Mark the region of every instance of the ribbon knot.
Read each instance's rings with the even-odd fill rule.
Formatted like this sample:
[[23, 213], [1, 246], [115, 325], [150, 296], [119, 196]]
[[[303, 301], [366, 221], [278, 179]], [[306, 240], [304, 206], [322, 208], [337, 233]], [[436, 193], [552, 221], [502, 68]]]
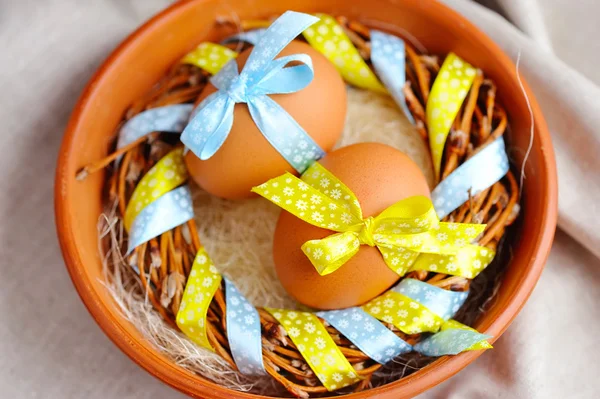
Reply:
[[375, 225], [375, 218], [369, 217], [363, 220], [363, 225], [360, 231], [359, 230], [358, 238], [361, 244], [367, 245], [373, 247], [375, 246], [375, 243], [373, 233]]
[[313, 162], [323, 156], [324, 152], [294, 119], [285, 110], [269, 97], [270, 94], [289, 94], [303, 89], [312, 81], [314, 74], [311, 57], [306, 54], [295, 54], [274, 59], [296, 36], [319, 19], [311, 15], [289, 11], [279, 18], [263, 33], [253, 49], [240, 74], [236, 61], [231, 59], [210, 81], [218, 90], [203, 100], [196, 110], [192, 119], [182, 133], [181, 140], [192, 152], [202, 160], [206, 160], [212, 157], [224, 143], [232, 128], [234, 117], [234, 107], [236, 103], [246, 103], [252, 118], [261, 133], [298, 173], [302, 173]]
[[231, 82], [227, 90], [226, 91], [230, 98], [236, 103], [244, 103], [248, 101], [246, 91], [247, 93], [247, 86], [245, 82], [240, 79], [240, 76], [236, 76]]
[[289, 173], [271, 180], [252, 190], [308, 223], [336, 233], [319, 240], [310, 240], [303, 244], [302, 249], [320, 275], [325, 275], [334, 272], [357, 253], [363, 244], [378, 248], [386, 264], [399, 275], [404, 275], [421, 253], [436, 254], [448, 258], [442, 261], [450, 263], [449, 258], [468, 246], [480, 248], [470, 244], [486, 227], [480, 224], [448, 223], [440, 222], [430, 199], [423, 196], [410, 197], [393, 204], [378, 215], [373, 217], [363, 218], [359, 202], [353, 192], [316, 161], [299, 179]]

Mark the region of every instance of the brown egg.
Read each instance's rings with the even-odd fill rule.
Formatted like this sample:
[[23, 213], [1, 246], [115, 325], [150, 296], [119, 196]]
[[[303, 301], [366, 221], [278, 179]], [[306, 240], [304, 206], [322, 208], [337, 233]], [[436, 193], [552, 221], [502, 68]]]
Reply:
[[[278, 221], [274, 237], [274, 260], [277, 274], [284, 288], [299, 302], [316, 309], [337, 309], [360, 305], [384, 292], [399, 280], [399, 276], [386, 265], [380, 252], [376, 247], [362, 245], [357, 254], [333, 273], [323, 276], [319, 275], [313, 265], [302, 251], [301, 246], [308, 240], [323, 238], [335, 232], [313, 226], [283, 210]], [[389, 206], [403, 199], [417, 195], [431, 196], [425, 177], [417, 165], [405, 154], [387, 145], [375, 143], [361, 143], [337, 149], [318, 161], [354, 192], [360, 203], [364, 218], [378, 215]]]
[[[296, 173], [292, 167], [271, 145], [260, 132], [250, 115], [247, 104], [235, 104], [233, 126], [225, 142], [210, 159], [202, 161], [191, 152], [187, 153], [185, 160], [191, 176], [206, 191], [216, 196], [231, 199], [237, 199], [251, 196], [251, 188], [287, 171]], [[314, 78], [308, 86], [298, 92], [287, 94], [270, 95], [271, 98], [287, 111], [324, 151], [329, 152], [343, 131], [346, 112], [346, 91], [344, 82], [332, 63], [306, 43], [292, 41], [277, 57], [301, 53], [307, 54], [311, 57], [314, 70]], [[240, 71], [250, 54], [250, 49], [241, 53], [237, 59]], [[215, 87], [209, 84], [198, 99], [198, 103], [210, 94], [216, 91]]]

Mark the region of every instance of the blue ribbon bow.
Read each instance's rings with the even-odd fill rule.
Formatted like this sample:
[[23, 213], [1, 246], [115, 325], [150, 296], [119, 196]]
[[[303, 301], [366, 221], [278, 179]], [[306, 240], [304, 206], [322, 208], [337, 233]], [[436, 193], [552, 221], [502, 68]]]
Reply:
[[[192, 152], [202, 160], [208, 159], [217, 152], [226, 139], [233, 125], [233, 111], [236, 103], [246, 103], [253, 119], [260, 131], [270, 143], [300, 174], [314, 161], [322, 157], [324, 152], [294, 119], [267, 95], [293, 93], [303, 89], [312, 81], [314, 74], [311, 58], [306, 54], [297, 54], [274, 59], [276, 55], [306, 28], [318, 21], [316, 17], [306, 14], [288, 11], [279, 18], [261, 35], [260, 39], [252, 51], [241, 73], [238, 74], [237, 63], [233, 60], [227, 63], [210, 81], [219, 90], [209, 96], [200, 104], [194, 117], [182, 133], [181, 140]], [[301, 62], [299, 66], [284, 67], [291, 62]]]

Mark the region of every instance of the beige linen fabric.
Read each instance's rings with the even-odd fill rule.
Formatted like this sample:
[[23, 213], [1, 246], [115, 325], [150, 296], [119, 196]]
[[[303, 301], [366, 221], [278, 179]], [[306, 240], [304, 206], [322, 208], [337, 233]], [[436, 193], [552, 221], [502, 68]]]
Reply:
[[[0, 396], [8, 398], [179, 398], [184, 397], [148, 375], [124, 356], [101, 332], [82, 305], [65, 270], [55, 236], [52, 201], [53, 173], [61, 136], [74, 103], [93, 72], [119, 42], [147, 18], [171, 2], [167, 0], [0, 0], [0, 120], [2, 124], [0, 168], [0, 240], [1, 277], [0, 282]], [[600, 389], [597, 337], [600, 332], [598, 305], [600, 301], [600, 232], [594, 224], [600, 222], [600, 209], [596, 202], [600, 197], [600, 56], [599, 27], [600, 3], [594, 0], [521, 0], [483, 1], [513, 21], [516, 27], [494, 12], [467, 0], [445, 1], [487, 32], [515, 60], [520, 50], [522, 70], [542, 106], [553, 136], [560, 179], [560, 228], [546, 269], [528, 304], [496, 346], [460, 374], [421, 396], [425, 398], [590, 398]]]

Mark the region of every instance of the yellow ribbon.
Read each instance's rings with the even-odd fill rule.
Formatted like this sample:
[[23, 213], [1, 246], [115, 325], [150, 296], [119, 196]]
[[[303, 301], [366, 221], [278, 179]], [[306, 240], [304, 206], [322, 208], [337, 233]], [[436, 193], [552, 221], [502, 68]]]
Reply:
[[495, 251], [485, 247], [476, 245], [468, 245], [461, 249], [455, 255], [421, 254], [410, 268], [411, 271], [420, 270], [465, 277], [466, 278], [473, 279], [491, 263], [495, 256]]
[[208, 340], [206, 322], [208, 308], [214, 296], [222, 281], [222, 277], [217, 270], [203, 247], [197, 253], [188, 278], [180, 307], [176, 319], [177, 324], [181, 331], [196, 343], [205, 348], [214, 351]]
[[201, 44], [194, 50], [186, 55], [181, 61], [183, 63], [191, 64], [205, 70], [214, 76], [224, 65], [232, 59], [236, 58], [238, 54], [234, 51], [228, 48], [214, 43], [206, 42]]
[[183, 158], [183, 148], [177, 148], [166, 155], [144, 175], [135, 189], [127, 206], [124, 218], [124, 223], [126, 230], [129, 230], [135, 218], [145, 207], [158, 198], [168, 192], [184, 183], [188, 178], [187, 168], [185, 166]]
[[400, 201], [383, 211], [380, 215], [363, 219], [362, 212], [357, 198], [343, 183], [318, 163], [314, 163], [299, 179], [289, 173], [273, 179], [252, 190], [310, 224], [338, 232], [321, 240], [312, 240], [305, 243], [301, 248], [321, 275], [332, 273], [358, 252], [361, 245], [375, 246], [380, 250], [387, 265], [400, 275], [404, 275], [420, 253], [429, 253], [443, 255], [455, 255], [483, 232], [485, 225], [478, 224], [446, 223], [439, 222], [432, 204], [428, 197], [416, 196]]
[[388, 93], [364, 60], [354, 45], [334, 18], [326, 14], [315, 14], [321, 19], [302, 33], [311, 46], [324, 55], [335, 65], [342, 76], [346, 81], [358, 87], [384, 93]]
[[372, 316], [384, 322], [392, 324], [397, 328], [403, 332], [410, 335], [425, 332], [438, 332], [444, 323], [443, 319], [418, 302], [400, 293], [391, 290], [364, 305], [363, 309]]
[[446, 58], [433, 84], [426, 106], [426, 117], [429, 133], [429, 141], [435, 172], [439, 180], [442, 156], [446, 140], [452, 125], [467, 95], [476, 74], [476, 69], [456, 55], [451, 52]]
[[[303, 32], [304, 37], [311, 46], [324, 55], [335, 65], [342, 76], [347, 82], [361, 88], [372, 90], [382, 93], [387, 93], [387, 91], [362, 57], [354, 45], [334, 18], [325, 14], [315, 14], [321, 19]], [[236, 58], [238, 54], [233, 50], [215, 43], [206, 42], [201, 44], [194, 50], [187, 54], [180, 62], [191, 64], [203, 69], [214, 75], [230, 60]], [[269, 25], [269, 21], [261, 21], [261, 24]]]
[[302, 355], [321, 382], [330, 392], [355, 383], [361, 379], [357, 374], [352, 366], [339, 349], [317, 316], [311, 313], [281, 309], [265, 309], [282, 325]]
[[[476, 330], [461, 323], [455, 320], [445, 320], [421, 304], [400, 293], [391, 290], [362, 306], [363, 310], [379, 320], [393, 325], [401, 331], [410, 335], [424, 333], [435, 333], [450, 329], [459, 329], [477, 332]], [[464, 350], [469, 351], [493, 348], [488, 341], [484, 339]]]

